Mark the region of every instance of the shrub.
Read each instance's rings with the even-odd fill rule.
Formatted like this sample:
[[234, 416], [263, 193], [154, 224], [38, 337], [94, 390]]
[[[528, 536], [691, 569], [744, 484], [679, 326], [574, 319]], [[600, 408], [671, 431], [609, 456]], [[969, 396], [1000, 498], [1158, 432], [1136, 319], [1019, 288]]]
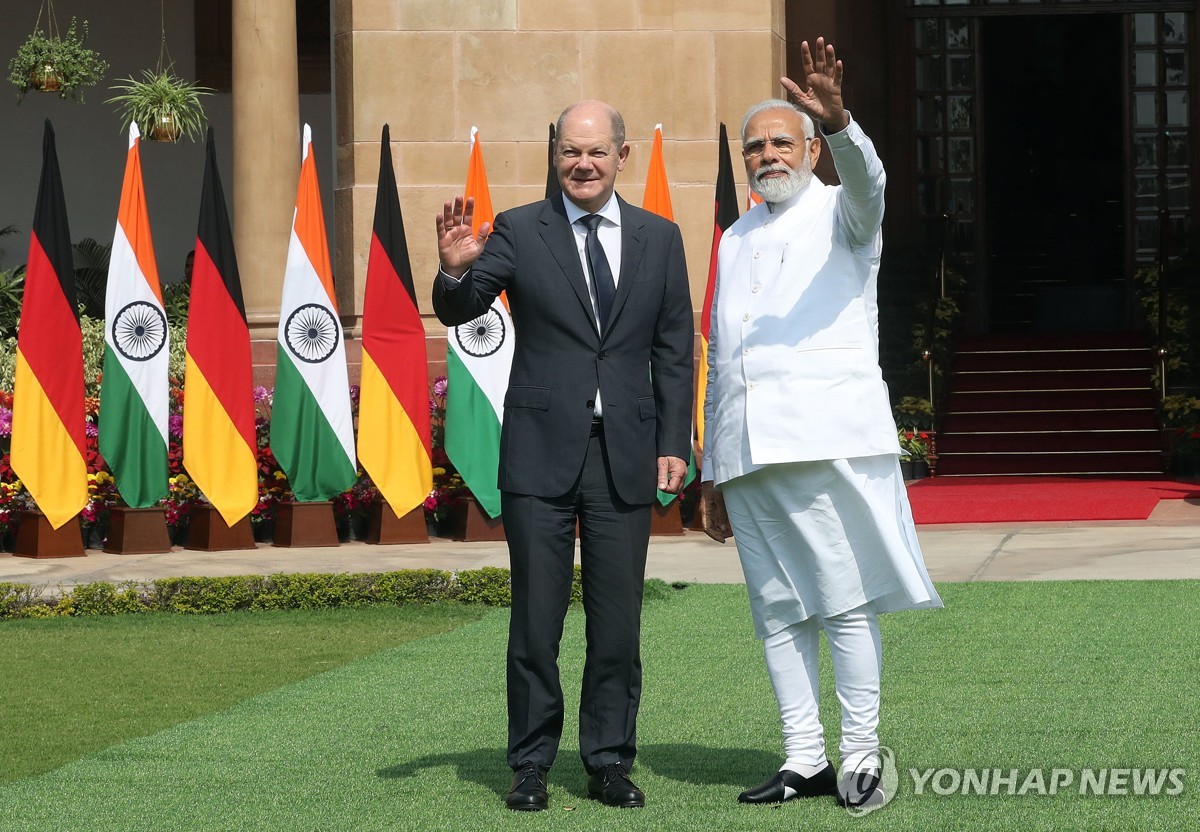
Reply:
[[[111, 615], [156, 611], [183, 614], [212, 614], [248, 610], [324, 609], [370, 605], [451, 602], [505, 607], [511, 604], [510, 570], [488, 567], [456, 573], [432, 569], [357, 574], [325, 573], [163, 578], [146, 584], [94, 582], [80, 585], [55, 596], [42, 594], [46, 588], [17, 583], [0, 583], [0, 620], [74, 616]], [[583, 600], [580, 567], [575, 567], [570, 602], [574, 604]], [[654, 581], [648, 581], [646, 598], [662, 597], [667, 591]]]
[[458, 573], [457, 578], [458, 583], [457, 598], [460, 602], [470, 604], [481, 604], [489, 606], [510, 606], [512, 601], [511, 586], [511, 574], [509, 570], [492, 567], [484, 567], [477, 570], [465, 570]]
[[109, 615], [144, 612], [149, 609], [140, 591], [140, 587], [132, 582], [116, 585], [104, 582], [94, 582], [77, 586], [73, 592], [74, 615], [84, 616], [89, 615]]
[[398, 604], [415, 603], [430, 603], [450, 597], [450, 593], [454, 580], [453, 574], [447, 571], [431, 569], [420, 569], [385, 573], [378, 575], [374, 585], [374, 598], [381, 603]]

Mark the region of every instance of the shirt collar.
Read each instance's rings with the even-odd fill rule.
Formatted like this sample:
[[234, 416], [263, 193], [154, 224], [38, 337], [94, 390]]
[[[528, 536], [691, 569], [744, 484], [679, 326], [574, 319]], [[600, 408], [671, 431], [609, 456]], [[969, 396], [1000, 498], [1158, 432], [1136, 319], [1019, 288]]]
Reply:
[[[620, 207], [615, 190], [609, 199], [601, 209], [595, 212], [605, 220], [619, 227], [621, 226], [621, 214]], [[588, 216], [590, 212], [584, 211], [563, 194], [562, 197], [568, 221], [574, 226], [580, 218]]]

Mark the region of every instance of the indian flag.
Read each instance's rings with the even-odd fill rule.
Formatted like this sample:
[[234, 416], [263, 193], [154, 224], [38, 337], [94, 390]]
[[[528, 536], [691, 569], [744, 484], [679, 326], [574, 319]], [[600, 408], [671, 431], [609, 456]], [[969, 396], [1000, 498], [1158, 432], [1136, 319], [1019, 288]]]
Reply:
[[353, 486], [357, 476], [352, 417], [343, 330], [338, 314], [310, 130], [307, 124], [303, 128], [302, 166], [284, 279], [277, 344], [276, 377], [270, 435], [272, 451], [286, 474], [297, 501], [325, 501]]
[[167, 433], [168, 413], [168, 371], [169, 335], [153, 248], [140, 162], [140, 135], [136, 124], [130, 126], [126, 166], [115, 234], [111, 252], [105, 302], [105, 349], [99, 425], [99, 450], [111, 468], [123, 499], [131, 507], [148, 507], [167, 495], [168, 488]]
[[[512, 322], [502, 296], [495, 300], [486, 314], [472, 321], [448, 330], [447, 368], [448, 383], [445, 432], [445, 448], [447, 455], [483, 510], [492, 518], [500, 515], [500, 495], [497, 482], [503, 403], [513, 356], [514, 338]], [[477, 233], [483, 223], [491, 223], [494, 218], [477, 129], [472, 127], [470, 157], [465, 197], [474, 199], [473, 230]]]

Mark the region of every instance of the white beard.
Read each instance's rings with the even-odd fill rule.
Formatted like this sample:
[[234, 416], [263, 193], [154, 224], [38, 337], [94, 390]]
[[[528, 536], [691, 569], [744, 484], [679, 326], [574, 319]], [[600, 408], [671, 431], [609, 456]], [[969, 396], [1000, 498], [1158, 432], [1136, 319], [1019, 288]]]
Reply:
[[[781, 163], [765, 166], [756, 172], [750, 183], [751, 189], [769, 204], [777, 204], [787, 200], [796, 194], [807, 185], [813, 175], [810, 158], [805, 153], [799, 168], [791, 168]], [[760, 178], [765, 174], [777, 171], [788, 173], [786, 178], [776, 177]]]

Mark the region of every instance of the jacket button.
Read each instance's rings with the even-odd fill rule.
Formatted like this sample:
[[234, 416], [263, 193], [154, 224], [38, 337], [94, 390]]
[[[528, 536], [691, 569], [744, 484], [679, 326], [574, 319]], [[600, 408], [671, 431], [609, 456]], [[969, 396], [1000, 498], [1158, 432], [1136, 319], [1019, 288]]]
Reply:
[[606, 359], [607, 355], [607, 351], [601, 351], [598, 355], [598, 359], [602, 360]]
[[586, 403], [586, 407], [590, 409], [594, 409], [595, 407], [595, 401], [593, 400], [588, 400]]

